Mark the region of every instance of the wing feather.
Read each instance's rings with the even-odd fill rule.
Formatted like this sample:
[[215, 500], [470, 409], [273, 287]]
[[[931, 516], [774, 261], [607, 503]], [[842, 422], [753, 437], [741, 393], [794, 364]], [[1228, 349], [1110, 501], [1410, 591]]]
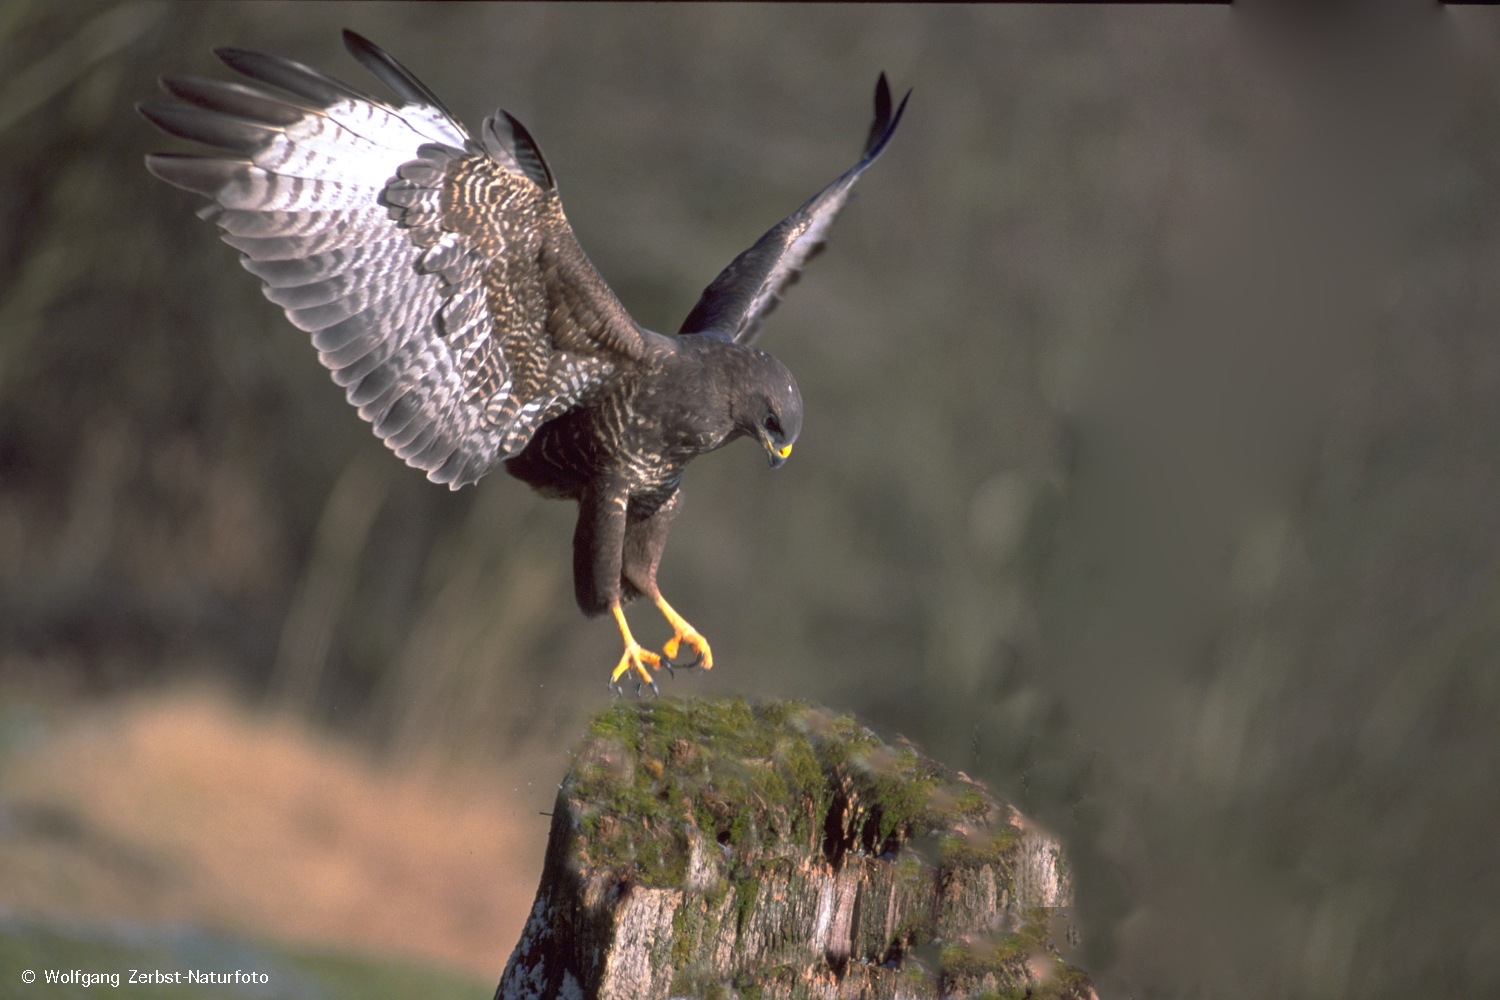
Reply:
[[305, 331], [349, 401], [397, 456], [457, 489], [524, 448], [541, 422], [577, 406], [645, 351], [642, 334], [579, 247], [562, 210], [550, 169], [532, 137], [518, 121], [503, 112], [486, 120], [477, 144], [428, 88], [385, 52], [352, 32], [344, 32], [348, 51], [397, 96], [389, 104], [295, 61], [237, 49], [215, 50], [248, 84], [169, 76], [162, 87], [183, 104], [150, 102], [137, 109], [168, 134], [224, 150], [228, 155], [151, 154], [146, 166], [160, 178], [213, 199], [204, 211], [293, 324]]
[[899, 123], [911, 91], [907, 92], [892, 117], [889, 88], [883, 72], [877, 82], [875, 93], [875, 116], [861, 161], [761, 237], [753, 246], [738, 255], [707, 287], [679, 330], [679, 334], [711, 334], [728, 337], [737, 343], [748, 344], [754, 341], [766, 316], [775, 308], [786, 288], [796, 282], [804, 265], [821, 251], [834, 218], [843, 207], [856, 180], [880, 157]]
[[256, 261], [287, 260], [317, 255], [332, 250], [364, 246], [385, 241], [386, 234], [367, 226], [355, 224], [351, 225], [340, 220], [329, 224], [327, 228], [309, 235], [289, 235], [266, 237], [250, 237], [234, 235], [227, 230], [221, 233], [221, 239], [244, 253], [247, 258]]
[[[286, 236], [319, 236], [336, 233], [363, 238], [366, 242], [389, 239], [393, 235], [387, 224], [390, 212], [377, 204], [350, 211], [278, 212], [264, 212], [224, 209], [215, 204], [209, 206], [205, 218], [214, 220], [225, 234], [236, 236], [263, 238]], [[254, 259], [274, 259], [253, 255]]]

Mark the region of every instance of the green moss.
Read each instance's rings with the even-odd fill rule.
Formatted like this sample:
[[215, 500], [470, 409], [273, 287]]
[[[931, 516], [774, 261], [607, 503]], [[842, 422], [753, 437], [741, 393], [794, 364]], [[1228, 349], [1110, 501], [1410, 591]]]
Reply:
[[940, 952], [940, 967], [945, 977], [975, 978], [986, 975], [1014, 977], [1017, 973], [1017, 963], [1025, 959], [1029, 946], [1016, 935], [1006, 935], [993, 941], [970, 944], [951, 942], [944, 944]]
[[[742, 698], [618, 702], [591, 719], [587, 740], [565, 788], [578, 811], [586, 864], [631, 871], [642, 884], [654, 887], [680, 887], [687, 870], [690, 842], [680, 833], [684, 823], [696, 826], [706, 842], [726, 845], [740, 864], [801, 854], [822, 844], [829, 811], [837, 806], [856, 848], [880, 852], [932, 829], [948, 829], [955, 821], [981, 819], [993, 806], [981, 791], [906, 747], [890, 748], [850, 716], [828, 714], [796, 701], [753, 704]], [[943, 864], [1002, 863], [1015, 838], [1004, 828], [989, 844], [948, 837], [941, 851]]]
[[731, 994], [726, 985], [715, 978], [702, 976], [694, 972], [678, 971], [674, 976], [670, 989], [671, 996], [680, 997], [695, 997], [704, 1000], [729, 1000]]
[[964, 787], [958, 793], [958, 800], [954, 807], [956, 812], [962, 815], [971, 815], [983, 813], [988, 809], [988, 803], [983, 795], [978, 789], [971, 787]]
[[778, 966], [773, 968], [762, 968], [753, 973], [742, 971], [736, 974], [733, 980], [734, 989], [741, 1000], [764, 1000], [770, 987], [770, 995], [784, 995], [783, 991], [775, 989], [777, 980], [795, 982], [797, 978], [796, 970], [788, 966]]
[[591, 720], [586, 744], [570, 779], [569, 795], [580, 804], [580, 822], [590, 863], [615, 867], [636, 866], [645, 885], [678, 885], [686, 863], [674, 863], [666, 854], [685, 850], [686, 843], [663, 845], [663, 834], [681, 820], [691, 820], [709, 841], [726, 842], [744, 857], [763, 856], [807, 846], [811, 839], [810, 818], [825, 790], [825, 774], [810, 739], [786, 722], [807, 708], [791, 702], [757, 707], [742, 699], [661, 701], [644, 704], [617, 703]]
[[1060, 965], [1052, 977], [1045, 982], [1032, 984], [1027, 994], [1028, 1000], [1080, 1000], [1091, 995], [1091, 983], [1085, 974], [1071, 967]]
[[1029, 982], [1001, 992], [988, 992], [977, 995], [973, 1000], [1080, 1000], [1093, 994], [1091, 981], [1082, 971], [1065, 964], [1058, 964], [1053, 976], [1045, 982]]
[[1058, 996], [1065, 998], [1080, 998], [1087, 997], [1093, 994], [1093, 988], [1092, 981], [1084, 971], [1066, 963], [1059, 963], [1056, 970], [1056, 977], [1054, 982], [1058, 989]]
[[931, 915], [924, 909], [915, 909], [904, 914], [892, 932], [892, 942], [906, 942], [925, 941], [931, 938], [933, 931], [933, 923]]
[[949, 834], [942, 837], [939, 844], [939, 855], [944, 867], [960, 867], [986, 865], [1009, 867], [1019, 835], [1015, 829], [1007, 825], [988, 833], [965, 836]]
[[754, 907], [755, 902], [758, 895], [759, 879], [752, 876], [737, 883], [735, 887], [736, 891], [737, 920], [736, 927], [737, 936], [742, 935], [747, 921]]
[[897, 757], [895, 762], [879, 772], [869, 773], [868, 780], [873, 793], [870, 797], [872, 806], [878, 806], [880, 813], [879, 842], [883, 843], [897, 830], [907, 831], [924, 811], [933, 790], [937, 783], [934, 776], [924, 773], [920, 758], [911, 750], [905, 750]]
[[1023, 915], [1023, 923], [1014, 936], [1021, 946], [1028, 950], [1048, 950], [1050, 938], [1047, 927], [1051, 912], [1044, 908], [1035, 907], [1027, 910]]
[[803, 789], [814, 789], [820, 786], [825, 774], [809, 741], [786, 738], [778, 743], [774, 757], [789, 773], [793, 786]]
[[701, 920], [694, 920], [692, 901], [685, 899], [673, 914], [672, 962], [675, 968], [682, 968], [690, 961], [693, 949], [696, 944], [694, 929], [701, 930]]
[[[1043, 909], [1031, 909], [1024, 916], [1025, 921], [1016, 933], [970, 944], [948, 943], [941, 949], [939, 963], [943, 978], [950, 983], [976, 980], [989, 974], [1002, 983], [1008, 980], [1014, 985], [998, 992], [987, 992], [979, 996], [1002, 1000], [1081, 1000], [1091, 994], [1092, 984], [1084, 972], [1057, 959], [1057, 954], [1049, 942], [1046, 924], [1049, 913]], [[1054, 960], [1053, 971], [1044, 983], [1032, 980], [1024, 963], [1028, 956], [1044, 952]]]
[[897, 884], [912, 888], [920, 886], [928, 880], [928, 874], [920, 858], [910, 851], [903, 851], [895, 862], [894, 880]]
[[[894, 890], [910, 903], [927, 898], [938, 869], [986, 864], [1008, 878], [1019, 834], [1005, 823], [990, 831], [996, 805], [980, 787], [906, 747], [889, 747], [853, 719], [786, 702], [760, 705], [734, 698], [714, 700], [660, 700], [643, 704], [619, 702], [595, 717], [564, 792], [580, 825], [582, 862], [617, 869], [644, 886], [682, 888], [693, 844], [700, 836], [718, 876], [701, 892], [688, 892], [673, 918], [673, 943], [655, 959], [674, 966], [672, 994], [722, 998], [784, 992], [766, 969], [736, 978], [732, 992], [697, 964], [698, 952], [720, 933], [720, 914], [731, 885], [736, 936], [742, 936], [757, 906], [760, 882], [821, 848], [831, 814], [846, 838], [834, 853], [898, 849], [892, 873]], [[934, 957], [943, 977], [1005, 985], [1027, 982], [1025, 957], [1046, 947], [1045, 914], [1029, 914], [1020, 932], [970, 947], [949, 945]], [[923, 948], [933, 932], [931, 906], [912, 905], [896, 929], [892, 940]], [[1035, 997], [1076, 997], [1081, 974], [1072, 969], [1052, 978]], [[912, 976], [928, 975], [912, 962]]]
[[927, 995], [933, 992], [929, 975], [921, 965], [915, 962], [907, 962], [901, 968], [899, 974], [904, 989], [897, 993], [916, 996]]
[[702, 899], [707, 910], [711, 913], [717, 912], [728, 892], [728, 883], [722, 879], [716, 879], [702, 894]]

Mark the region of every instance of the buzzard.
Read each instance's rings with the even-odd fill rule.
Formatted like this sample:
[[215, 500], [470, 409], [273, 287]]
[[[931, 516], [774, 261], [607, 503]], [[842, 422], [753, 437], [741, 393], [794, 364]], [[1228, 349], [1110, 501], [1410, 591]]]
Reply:
[[[356, 33], [344, 31], [345, 46], [395, 97], [381, 100], [288, 59], [228, 47], [214, 54], [251, 83], [167, 76], [161, 86], [182, 104], [148, 102], [137, 109], [165, 132], [227, 151], [232, 155], [150, 154], [145, 165], [156, 177], [212, 199], [198, 214], [210, 219], [294, 325], [309, 333], [321, 361], [380, 439], [404, 461], [457, 490], [499, 465], [546, 496], [575, 499], [580, 507], [574, 538], [575, 598], [586, 616], [614, 615], [625, 649], [609, 680], [613, 689], [632, 671], [655, 690], [651, 669], [670, 668], [684, 643], [704, 670], [714, 663], [709, 643], [660, 595], [655, 576], [668, 531], [682, 503], [681, 478], [689, 460], [743, 436], [759, 439], [773, 468], [784, 464], [802, 427], [802, 404], [796, 382], [781, 361], [751, 346], [763, 320], [822, 243], [854, 182], [885, 150], [907, 102], [894, 110], [883, 73], [875, 90], [875, 115], [861, 160], [731, 262], [706, 289], [675, 337], [646, 330], [634, 321], [581, 249], [565, 216], [552, 172], [528, 130], [504, 110], [485, 119], [476, 140], [434, 94], [391, 56]], [[632, 634], [621, 607], [641, 595], [652, 600], [675, 630], [660, 654], [643, 649]]]

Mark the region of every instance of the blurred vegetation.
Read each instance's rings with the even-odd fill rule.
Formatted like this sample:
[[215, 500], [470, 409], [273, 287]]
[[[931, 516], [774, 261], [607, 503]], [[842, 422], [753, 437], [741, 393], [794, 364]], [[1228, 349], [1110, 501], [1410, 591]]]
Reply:
[[[1056, 828], [1071, 844], [1092, 969], [1107, 995], [1350, 997], [1500, 993], [1500, 869], [1493, 864], [1500, 767], [1500, 345], [1494, 275], [1500, 263], [1500, 26], [1488, 11], [1381, 8], [1348, 25], [1238, 9], [50, 4], [13, 0], [0, 9], [0, 660], [8, 683], [90, 695], [207, 669], [393, 752], [434, 748], [481, 759], [576, 735], [619, 651], [612, 625], [578, 617], [567, 576], [573, 511], [499, 475], [450, 494], [389, 457], [330, 384], [306, 344], [193, 213], [194, 199], [147, 176], [140, 155], [179, 147], [130, 113], [164, 72], [227, 76], [206, 50], [226, 44], [286, 54], [366, 87], [337, 37], [346, 24], [389, 48], [470, 124], [501, 103], [526, 123], [548, 155], [581, 242], [642, 324], [670, 332], [721, 265], [854, 159], [877, 71], [917, 90], [899, 135], [761, 341], [795, 371], [807, 402], [806, 430], [789, 467], [771, 476], [749, 447], [698, 461], [660, 573], [665, 593], [713, 642], [719, 666], [678, 689], [806, 697], [852, 710], [969, 771]], [[632, 613], [644, 639], [668, 634], [646, 608]]]

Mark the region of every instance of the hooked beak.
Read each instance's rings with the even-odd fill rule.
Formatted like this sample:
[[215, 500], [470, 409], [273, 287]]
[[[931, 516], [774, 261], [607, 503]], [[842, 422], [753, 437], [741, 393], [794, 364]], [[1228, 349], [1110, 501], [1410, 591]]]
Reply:
[[787, 444], [779, 447], [773, 443], [769, 436], [762, 430], [759, 435], [768, 456], [769, 464], [772, 469], [781, 467], [786, 461], [792, 451], [792, 444]]

